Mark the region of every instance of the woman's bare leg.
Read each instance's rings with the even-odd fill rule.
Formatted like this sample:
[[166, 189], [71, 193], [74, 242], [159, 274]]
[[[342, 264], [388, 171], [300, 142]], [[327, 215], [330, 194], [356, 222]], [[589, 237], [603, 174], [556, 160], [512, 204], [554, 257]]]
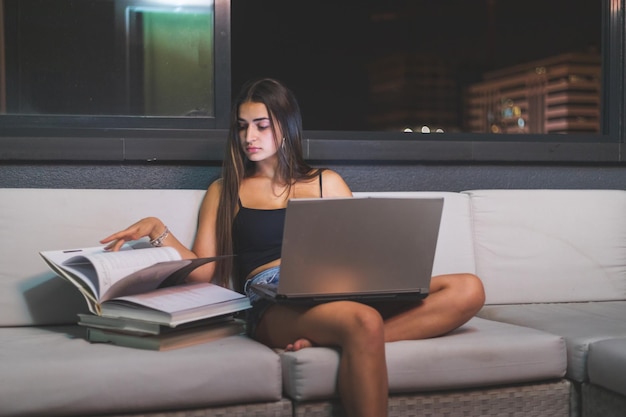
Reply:
[[376, 310], [363, 304], [347, 301], [339, 301], [319, 305], [306, 309], [298, 309], [277, 305], [270, 308], [265, 314], [258, 326], [256, 338], [271, 347], [287, 347], [291, 350], [298, 350], [313, 344], [325, 346], [337, 346], [341, 348], [341, 355], [338, 382], [339, 391], [348, 416], [374, 416], [379, 417], [387, 415], [388, 387], [384, 339], [384, 331], [382, 318]]
[[421, 339], [439, 336], [448, 333], [471, 319], [484, 304], [485, 297], [482, 283], [476, 276], [469, 274], [458, 274], [433, 277], [429, 296], [420, 304], [388, 316], [383, 324], [381, 316], [375, 309], [362, 304], [345, 301], [322, 304], [306, 310], [280, 306], [270, 308], [258, 326], [257, 339], [271, 347], [284, 347], [288, 350], [299, 350], [313, 345], [338, 346], [342, 349], [338, 383], [341, 397], [349, 416], [387, 416], [388, 383], [384, 347], [384, 342]]
[[432, 277], [429, 295], [419, 304], [386, 318], [385, 323], [385, 341], [414, 340], [440, 336], [453, 330], [465, 323], [474, 316], [483, 305], [485, 300], [484, 289], [479, 278], [471, 274], [455, 274]]

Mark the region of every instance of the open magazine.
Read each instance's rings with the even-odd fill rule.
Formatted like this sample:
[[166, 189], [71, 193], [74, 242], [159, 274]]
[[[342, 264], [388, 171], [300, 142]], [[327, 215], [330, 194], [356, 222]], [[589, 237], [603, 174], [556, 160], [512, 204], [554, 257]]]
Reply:
[[210, 283], [185, 283], [185, 279], [191, 271], [204, 264], [214, 261], [219, 258], [201, 258], [189, 260], [183, 260], [175, 249], [167, 247], [133, 249], [129, 247], [117, 252], [106, 251], [103, 246], [88, 248], [39, 252], [43, 259], [53, 271], [70, 282], [83, 294], [92, 313], [100, 316], [125, 318], [149, 321], [172, 327], [191, 321], [232, 313], [250, 308], [249, 300], [245, 295]]

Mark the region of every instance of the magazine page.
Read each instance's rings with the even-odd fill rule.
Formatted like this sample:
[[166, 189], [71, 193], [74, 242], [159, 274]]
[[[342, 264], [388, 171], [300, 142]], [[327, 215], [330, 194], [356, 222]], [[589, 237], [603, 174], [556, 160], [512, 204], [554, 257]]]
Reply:
[[67, 260], [77, 256], [77, 254], [83, 254], [100, 253], [104, 251], [103, 247], [90, 247], [92, 248], [70, 249], [66, 250], [44, 251], [39, 253], [51, 269], [60, 276], [68, 280], [73, 284], [88, 298], [90, 303], [97, 303], [99, 298], [98, 289], [98, 285], [96, 277], [87, 275], [78, 270], [68, 270], [62, 266]]
[[134, 273], [157, 263], [177, 260], [181, 259], [179, 253], [171, 247], [161, 247], [157, 248], [133, 249], [115, 252], [105, 251], [81, 253], [64, 261], [62, 267], [84, 277], [95, 285], [97, 299], [101, 302], [115, 283]]
[[100, 298], [101, 302], [123, 296], [127, 296], [145, 293], [155, 290], [155, 289], [183, 284], [190, 272], [202, 265], [216, 260], [223, 257], [198, 258], [194, 259], [160, 262], [135, 272], [114, 283], [106, 293], [102, 294]]

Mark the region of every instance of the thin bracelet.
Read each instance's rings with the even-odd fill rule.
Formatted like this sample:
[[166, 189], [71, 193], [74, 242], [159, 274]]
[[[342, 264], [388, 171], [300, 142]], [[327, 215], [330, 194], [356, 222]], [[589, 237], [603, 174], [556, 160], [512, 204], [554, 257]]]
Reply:
[[165, 226], [165, 230], [156, 238], [150, 241], [150, 244], [154, 247], [161, 247], [163, 244], [164, 240], [168, 237], [169, 233], [169, 230], [167, 226]]

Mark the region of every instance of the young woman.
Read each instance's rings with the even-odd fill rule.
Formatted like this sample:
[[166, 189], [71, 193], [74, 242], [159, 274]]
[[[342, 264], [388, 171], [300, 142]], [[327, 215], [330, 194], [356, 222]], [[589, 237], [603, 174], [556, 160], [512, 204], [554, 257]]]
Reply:
[[289, 199], [296, 198], [352, 196], [351, 191], [340, 175], [331, 170], [314, 169], [303, 160], [301, 144], [302, 132], [299, 106], [290, 90], [276, 80], [262, 79], [245, 85], [233, 107], [229, 137], [221, 178], [210, 185], [200, 210], [197, 235], [191, 250], [182, 245], [160, 220], [154, 217], [146, 218], [102, 240], [110, 250], [118, 250], [125, 242], [148, 236], [155, 244], [175, 247], [184, 258], [206, 257], [235, 253], [237, 257], [206, 265], [196, 270], [190, 279], [216, 282], [222, 285], [232, 285], [249, 296], [253, 305], [248, 318], [248, 334], [269, 347], [295, 351], [315, 345], [339, 347], [341, 352], [338, 387], [347, 414], [351, 416], [387, 416], [388, 386], [384, 342], [440, 336], [464, 324], [480, 309], [484, 302], [484, 291], [480, 280], [470, 273], [432, 277], [429, 297], [418, 303], [368, 305], [349, 301], [335, 301], [308, 307], [298, 307], [272, 304], [248, 289], [251, 282], [278, 282], [280, 271], [280, 254], [285, 208]]

